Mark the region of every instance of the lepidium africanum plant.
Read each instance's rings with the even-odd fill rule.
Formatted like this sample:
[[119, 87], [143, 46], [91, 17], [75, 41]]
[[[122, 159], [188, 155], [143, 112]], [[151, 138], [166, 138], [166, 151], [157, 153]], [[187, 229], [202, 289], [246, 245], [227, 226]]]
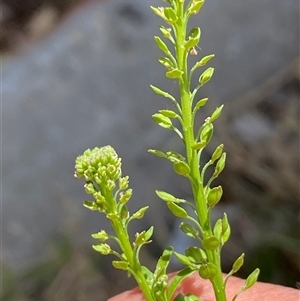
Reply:
[[[204, 4], [204, 0], [165, 0], [165, 7], [151, 7], [152, 11], [168, 25], [159, 27], [162, 37], [155, 36], [154, 40], [164, 56], [158, 60], [166, 69], [166, 77], [178, 82], [180, 94], [179, 99], [155, 86], [151, 86], [154, 92], [167, 98], [174, 104], [174, 110], [164, 109], [153, 115], [153, 120], [161, 127], [175, 132], [181, 139], [185, 147], [185, 155], [172, 151], [164, 152], [152, 149], [148, 151], [159, 157], [165, 158], [173, 164], [174, 171], [189, 181], [194, 201], [192, 202], [179, 198], [166, 191], [156, 191], [157, 196], [164, 201], [175, 216], [183, 220], [179, 227], [183, 233], [194, 239], [195, 245], [188, 247], [182, 255], [171, 247], [167, 247], [157, 262], [155, 270], [151, 271], [140, 262], [139, 254], [142, 247], [151, 242], [153, 227], [136, 234], [134, 238], [129, 237], [128, 228], [131, 220], [142, 219], [149, 206], [143, 207], [131, 215], [128, 209], [128, 202], [132, 195], [132, 190], [129, 186], [129, 177], [122, 175], [121, 160], [111, 146], [89, 149], [76, 159], [75, 176], [85, 180], [85, 191], [94, 198], [84, 202], [84, 206], [93, 211], [97, 211], [104, 214], [111, 224], [115, 234], [108, 234], [104, 229], [92, 235], [98, 242], [92, 247], [103, 255], [114, 255], [116, 259], [111, 262], [114, 267], [125, 271], [135, 279], [147, 301], [159, 301], [180, 300], [193, 301], [202, 299], [190, 293], [186, 295], [181, 294], [175, 295], [176, 290], [183, 280], [195, 271], [204, 279], [210, 279], [217, 301], [227, 301], [225, 291], [228, 278], [240, 269], [244, 261], [244, 254], [237, 258], [227, 276], [223, 276], [221, 268], [221, 251], [230, 234], [230, 227], [226, 213], [212, 225], [211, 218], [211, 211], [220, 200], [223, 192], [221, 186], [213, 187], [213, 182], [220, 174], [225, 167], [226, 154], [223, 150], [223, 144], [219, 145], [212, 154], [208, 162], [202, 165], [201, 154], [213, 136], [214, 123], [221, 113], [223, 106], [217, 107], [210, 117], [206, 118], [198, 130], [194, 123], [197, 113], [207, 102], [207, 98], [195, 101], [198, 90], [211, 79], [214, 69], [210, 67], [201, 72], [197, 85], [192, 87], [191, 81], [195, 71], [204, 66], [215, 56], [213, 54], [202, 57], [190, 70], [188, 64], [189, 56], [196, 56], [201, 33], [200, 27], [194, 27], [187, 33], [188, 22], [191, 16], [198, 13]], [[167, 271], [171, 256], [175, 256], [185, 267], [173, 278], [169, 279]], [[257, 280], [259, 269], [255, 269], [247, 278], [243, 287], [237, 292], [232, 301], [236, 300], [241, 293], [252, 286]], [[114, 240], [118, 247], [117, 251], [108, 244], [109, 240]], [[206, 172], [209, 167], [215, 169], [207, 181]], [[172, 45], [172, 50], [166, 45]], [[186, 210], [188, 206], [193, 210]]]

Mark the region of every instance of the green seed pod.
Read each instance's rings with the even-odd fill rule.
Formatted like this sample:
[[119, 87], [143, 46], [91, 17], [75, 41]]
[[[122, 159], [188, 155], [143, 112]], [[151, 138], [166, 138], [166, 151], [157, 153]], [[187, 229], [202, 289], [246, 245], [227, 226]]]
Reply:
[[203, 248], [207, 250], [212, 250], [210, 251], [217, 249], [220, 245], [220, 240], [215, 236], [209, 236], [211, 237], [204, 238], [202, 242], [202, 244]]
[[203, 131], [202, 129], [200, 137], [201, 141], [205, 141], [206, 144], [208, 144], [211, 139], [213, 134], [213, 130], [214, 128], [212, 123], [208, 123], [208, 124], [204, 126]]
[[159, 114], [160, 113], [166, 117], [171, 118], [175, 118], [179, 116], [173, 111], [171, 110], [159, 110]]
[[99, 252], [103, 255], [107, 255], [111, 253], [111, 248], [108, 244], [104, 243], [96, 245], [92, 245], [93, 249], [94, 249], [98, 252]]
[[201, 249], [200, 248], [195, 246], [192, 246], [188, 248], [185, 250], [186, 257], [187, 255], [193, 262], [194, 263], [201, 264], [206, 262], [207, 261], [207, 257], [205, 251]]
[[244, 291], [248, 289], [254, 285], [257, 281], [260, 271], [257, 267], [247, 278], [245, 283], [242, 289]]
[[176, 68], [172, 69], [170, 71], [166, 72], [166, 77], [167, 77], [171, 79], [180, 79], [183, 74], [183, 71], [180, 70]]
[[207, 104], [208, 98], [204, 98], [200, 100], [196, 103], [194, 110], [196, 110], [196, 111], [200, 109], [201, 107], [205, 106], [206, 102]]
[[221, 239], [222, 231], [222, 219], [218, 219], [215, 224], [213, 231], [214, 235], [220, 240]]
[[170, 24], [175, 24], [178, 19], [177, 15], [176, 14], [172, 8], [170, 7], [165, 7], [164, 9], [165, 21]]
[[188, 215], [185, 209], [184, 209], [173, 202], [168, 202], [167, 205], [171, 212], [176, 216], [182, 218], [187, 218], [188, 216]]
[[122, 204], [126, 204], [128, 202], [132, 195], [133, 191], [132, 189], [130, 189], [126, 190], [124, 193], [120, 193], [119, 200], [120, 203]]
[[114, 261], [116, 260], [112, 261], [113, 268], [114, 266], [116, 269], [125, 270], [125, 271], [127, 270], [129, 266], [128, 262], [122, 261]]
[[223, 192], [222, 187], [220, 186], [218, 186], [211, 189], [210, 190], [207, 197], [207, 203], [211, 208], [215, 206], [220, 200], [222, 196]]
[[168, 71], [174, 68], [174, 65], [172, 61], [167, 57], [162, 57], [163, 58], [159, 58], [158, 62], [159, 61]]
[[214, 72], [214, 68], [212, 67], [210, 67], [202, 73], [199, 79], [200, 86], [201, 85], [203, 85], [209, 81], [212, 77]]
[[95, 211], [98, 210], [98, 207], [96, 203], [95, 202], [86, 200], [83, 204], [84, 206], [85, 207], [91, 210], [91, 211]]
[[122, 176], [119, 180], [119, 187], [122, 191], [123, 190], [128, 188], [129, 181], [129, 177], [127, 176], [123, 177]]
[[93, 194], [95, 193], [95, 189], [93, 183], [91, 182], [89, 182], [85, 184], [84, 187], [87, 194]]
[[184, 48], [185, 46], [186, 51], [188, 51], [192, 48], [194, 47], [199, 43], [200, 39], [201, 31], [199, 27], [195, 27], [193, 28], [192, 28], [188, 36], [188, 40], [184, 43]]
[[189, 176], [190, 172], [190, 168], [187, 163], [186, 163], [182, 161], [178, 161], [180, 162], [175, 162], [173, 166], [174, 167], [174, 171], [178, 174], [186, 177]]
[[206, 0], [194, 0], [191, 4], [191, 5], [188, 10], [188, 13], [191, 14], [197, 14], [200, 10], [202, 7], [205, 1]]
[[214, 112], [212, 114], [210, 118], [211, 123], [212, 122], [216, 120], [220, 115], [224, 106], [225, 105], [221, 105], [221, 106], [216, 108]]
[[162, 34], [165, 38], [171, 38], [171, 28], [166, 28], [163, 26], [159, 26], [159, 28]]
[[109, 237], [105, 230], [101, 230], [100, 232], [90, 235], [95, 239], [99, 239], [101, 242], [105, 242]]
[[231, 233], [230, 225], [226, 214], [225, 212], [222, 220], [222, 229], [221, 242], [222, 246], [229, 238]]
[[244, 262], [244, 258], [245, 254], [243, 252], [235, 261], [233, 264], [232, 268], [232, 272], [235, 273], [243, 266]]
[[162, 18], [164, 18], [164, 14], [163, 9], [162, 7], [156, 7], [150, 6], [150, 7], [153, 12], [153, 13]]
[[155, 35], [154, 39], [159, 49], [167, 55], [171, 54], [170, 53], [170, 52], [166, 44], [164, 43], [160, 37], [156, 36]]
[[189, 224], [182, 222], [179, 227], [180, 227], [181, 231], [189, 237], [197, 238], [199, 234], [197, 230], [192, 226]]
[[220, 158], [223, 152], [224, 145], [222, 144], [220, 144], [215, 150], [212, 155], [211, 158], [211, 162], [213, 163]]
[[213, 264], [214, 263], [209, 262], [206, 264], [202, 264], [199, 269], [199, 275], [204, 279], [210, 279], [214, 278], [218, 271], [217, 267]]
[[205, 66], [215, 55], [213, 54], [209, 55], [208, 55], [204, 57], [198, 62], [196, 63], [197, 67]]
[[226, 153], [224, 152], [221, 156], [217, 163], [215, 168], [214, 175], [215, 176], [217, 177], [223, 170], [225, 166], [226, 158]]
[[159, 113], [156, 113], [152, 115], [152, 119], [160, 126], [164, 128], [171, 129], [173, 128], [172, 121], [171, 122], [170, 118], [166, 117], [163, 115]]
[[131, 216], [136, 219], [141, 219], [143, 218], [145, 213], [149, 207], [150, 206], [146, 206], [141, 208]]

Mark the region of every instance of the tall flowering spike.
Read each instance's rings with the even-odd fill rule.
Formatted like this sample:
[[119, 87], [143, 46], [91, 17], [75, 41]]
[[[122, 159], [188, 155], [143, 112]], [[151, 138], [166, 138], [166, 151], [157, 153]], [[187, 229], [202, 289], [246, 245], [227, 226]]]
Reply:
[[[117, 181], [121, 177], [122, 173], [121, 168], [121, 160], [115, 151], [111, 146], [108, 145], [100, 148], [96, 147], [91, 150], [89, 149], [84, 152], [81, 156], [77, 157], [75, 165], [75, 177], [80, 178], [85, 178], [86, 181], [90, 181], [94, 180], [100, 186]], [[110, 185], [109, 185], [111, 189], [115, 185]]]

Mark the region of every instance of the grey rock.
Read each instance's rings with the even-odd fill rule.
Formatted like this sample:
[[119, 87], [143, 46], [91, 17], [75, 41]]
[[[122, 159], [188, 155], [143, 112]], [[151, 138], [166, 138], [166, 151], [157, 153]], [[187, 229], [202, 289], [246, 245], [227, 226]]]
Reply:
[[[88, 4], [68, 18], [54, 33], [41, 43], [3, 65], [2, 80], [3, 117], [2, 124], [3, 175], [2, 253], [4, 260], [15, 268], [24, 267], [45, 256], [51, 238], [60, 233], [68, 233], [76, 243], [86, 241], [90, 243], [89, 234], [107, 226], [103, 217], [82, 208], [82, 201], [85, 197], [81, 183], [73, 179], [74, 159], [86, 148], [110, 144], [114, 147], [123, 159], [124, 174], [129, 174], [134, 192], [131, 211], [150, 203], [151, 209], [143, 225], [130, 230], [135, 232], [151, 223], [156, 225], [158, 241], [164, 241], [168, 232], [167, 225], [170, 221], [168, 213], [154, 195], [154, 189], [161, 189], [184, 195], [187, 187], [174, 176], [169, 165], [147, 154], [147, 148], [162, 148], [166, 150], [177, 148], [180, 142], [170, 133], [155, 126], [149, 117], [159, 108], [172, 106], [169, 102], [154, 95], [148, 86], [152, 83], [176, 94], [175, 83], [164, 78], [164, 74], [156, 59], [160, 54], [153, 42], [153, 35], [158, 34], [157, 26], [161, 21], [149, 10], [149, 5], [161, 4], [157, 1], [116, 0]], [[235, 0], [210, 0], [204, 7], [202, 13], [193, 20], [194, 24], [200, 24], [203, 34], [198, 56], [202, 56], [211, 53], [217, 54], [213, 64], [216, 68], [214, 80], [203, 89], [202, 94], [208, 95], [217, 103], [226, 102], [257, 85], [299, 55], [298, 42], [299, 30], [296, 25], [298, 18], [298, 0], [254, 0], [250, 2]]]

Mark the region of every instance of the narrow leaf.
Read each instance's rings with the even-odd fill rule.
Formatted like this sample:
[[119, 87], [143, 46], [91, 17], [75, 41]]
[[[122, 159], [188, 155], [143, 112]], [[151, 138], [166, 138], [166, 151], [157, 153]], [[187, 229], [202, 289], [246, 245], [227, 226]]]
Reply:
[[189, 266], [180, 271], [172, 280], [169, 286], [167, 294], [167, 300], [171, 300], [176, 290], [181, 282], [186, 278], [192, 274], [195, 270], [195, 269]]

